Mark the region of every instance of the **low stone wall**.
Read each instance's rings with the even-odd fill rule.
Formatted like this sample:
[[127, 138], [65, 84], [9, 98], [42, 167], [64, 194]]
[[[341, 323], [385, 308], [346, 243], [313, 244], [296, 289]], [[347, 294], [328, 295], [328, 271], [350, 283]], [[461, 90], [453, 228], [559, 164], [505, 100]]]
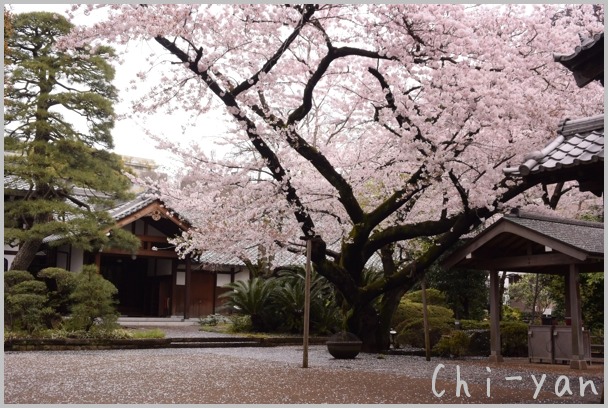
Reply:
[[[184, 342], [189, 347], [269, 347], [289, 345], [302, 345], [304, 340], [300, 337], [277, 337], [255, 338], [242, 337], [244, 338], [211, 338], [203, 339], [192, 338], [134, 339], [39, 339], [27, 338], [6, 340], [4, 344], [4, 351], [63, 350], [97, 350], [120, 349], [143, 349], [184, 347]], [[310, 345], [316, 345], [323, 344], [327, 341], [327, 337], [312, 337], [308, 339]]]
[[161, 348], [167, 347], [171, 344], [171, 339], [28, 339], [12, 339], [4, 341], [4, 351], [21, 351], [44, 350], [92, 350], [115, 349], [138, 349]]

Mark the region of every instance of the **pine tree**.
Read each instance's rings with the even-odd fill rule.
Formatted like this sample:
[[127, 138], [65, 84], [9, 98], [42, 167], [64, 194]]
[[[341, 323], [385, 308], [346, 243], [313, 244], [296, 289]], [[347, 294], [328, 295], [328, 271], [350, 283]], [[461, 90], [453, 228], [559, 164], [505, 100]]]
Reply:
[[55, 245], [69, 243], [85, 250], [98, 249], [102, 246], [118, 246], [130, 249], [137, 249], [138, 243], [135, 237], [121, 230], [106, 234], [114, 223], [106, 211], [117, 200], [128, 198], [130, 185], [121, 157], [109, 151], [113, 148], [112, 130], [114, 123], [113, 103], [117, 97], [117, 91], [111, 82], [115, 72], [109, 61], [114, 55], [113, 48], [102, 46], [94, 48], [84, 47], [68, 52], [58, 51], [54, 46], [58, 38], [70, 32], [72, 25], [66, 18], [56, 13], [34, 12], [12, 15], [4, 80], [11, 85], [5, 89], [5, 131], [4, 138], [5, 160], [5, 197], [11, 196], [17, 199], [5, 202], [5, 243], [20, 246], [10, 269], [26, 270], [30, 265], [44, 238], [52, 234], [62, 239], [52, 241]]

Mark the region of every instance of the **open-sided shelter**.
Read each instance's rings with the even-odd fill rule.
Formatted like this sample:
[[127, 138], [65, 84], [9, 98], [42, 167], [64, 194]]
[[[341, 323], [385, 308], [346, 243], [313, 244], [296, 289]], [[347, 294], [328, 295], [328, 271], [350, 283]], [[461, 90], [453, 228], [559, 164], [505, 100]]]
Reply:
[[572, 349], [570, 363], [571, 368], [583, 369], [587, 367], [586, 358], [583, 341], [583, 330], [579, 286], [579, 274], [590, 272], [603, 272], [604, 246], [604, 236], [603, 223], [579, 221], [528, 214], [518, 212], [514, 214], [504, 216], [445, 259], [443, 263], [443, 268], [456, 268], [486, 270], [490, 272], [490, 288], [491, 348], [490, 361], [502, 361], [499, 324], [499, 310], [501, 303], [499, 298], [498, 271], [505, 271], [554, 274], [563, 276], [566, 283], [566, 311], [571, 317]]

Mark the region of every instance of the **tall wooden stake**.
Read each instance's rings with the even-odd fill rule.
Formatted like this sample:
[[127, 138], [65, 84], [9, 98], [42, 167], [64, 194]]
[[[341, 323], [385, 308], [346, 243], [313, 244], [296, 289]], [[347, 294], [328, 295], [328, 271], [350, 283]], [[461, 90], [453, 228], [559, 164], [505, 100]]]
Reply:
[[306, 273], [305, 278], [305, 297], [303, 331], [303, 359], [302, 368], [308, 368], [308, 354], [309, 332], [310, 310], [310, 297], [311, 275], [311, 239], [307, 237], [306, 244], [306, 265], [305, 269]]
[[421, 282], [422, 290], [423, 314], [424, 337], [425, 343], [425, 349], [426, 361], [431, 361], [430, 339], [428, 319], [427, 305], [426, 292], [426, 288], [425, 279], [423, 278]]

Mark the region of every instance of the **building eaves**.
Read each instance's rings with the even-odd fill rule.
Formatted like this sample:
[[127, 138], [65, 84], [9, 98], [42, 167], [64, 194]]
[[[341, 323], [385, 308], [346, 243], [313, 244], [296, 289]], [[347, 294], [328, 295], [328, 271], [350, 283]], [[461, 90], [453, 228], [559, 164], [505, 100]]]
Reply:
[[603, 32], [594, 35], [593, 37], [585, 38], [581, 37], [581, 45], [577, 46], [572, 54], [554, 54], [554, 61], [559, 62], [571, 71], [578, 86], [582, 87], [595, 80], [599, 80], [603, 85], [603, 69], [604, 37]]
[[573, 120], [563, 120], [558, 130], [558, 137], [548, 144], [541, 150], [528, 154], [524, 163], [516, 167], [503, 168], [504, 174], [516, 177], [522, 177], [537, 173], [553, 171], [564, 168], [604, 161], [604, 115], [597, 115], [592, 117]]
[[517, 215], [505, 215], [504, 219], [534, 231], [570, 246], [576, 249], [584, 251], [590, 254], [599, 255], [604, 255], [604, 228], [603, 223], [576, 220], [554, 217], [543, 216], [536, 214], [519, 212]]
[[148, 196], [147, 194], [141, 194], [131, 200], [121, 204], [114, 208], [108, 211], [111, 216], [116, 220], [122, 219], [138, 211], [154, 202], [156, 198]]

